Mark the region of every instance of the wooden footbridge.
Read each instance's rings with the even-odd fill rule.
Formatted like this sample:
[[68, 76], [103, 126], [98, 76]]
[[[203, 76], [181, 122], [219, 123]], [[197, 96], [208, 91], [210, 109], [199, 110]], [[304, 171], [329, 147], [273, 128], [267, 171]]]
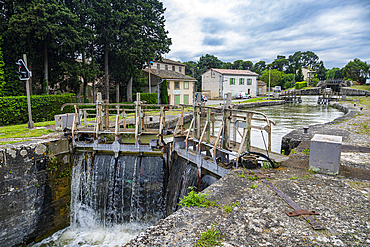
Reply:
[[[113, 152], [117, 158], [120, 153], [138, 153], [142, 155], [163, 154], [171, 162], [173, 153], [195, 164], [198, 168], [199, 172], [204, 169], [220, 176], [225, 175], [231, 168], [251, 164], [256, 164], [266, 159], [274, 165], [273, 160], [280, 162], [284, 160], [285, 156], [271, 152], [271, 126], [276, 124], [264, 114], [259, 112], [233, 109], [230, 105], [215, 107], [204, 106], [200, 102], [193, 105], [149, 105], [144, 102], [140, 101], [140, 94], [137, 95], [137, 101], [133, 104], [115, 104], [103, 102], [100, 93], [96, 103], [70, 103], [62, 105], [62, 109], [68, 105], [74, 105], [75, 113], [56, 116], [56, 130], [67, 130], [71, 136], [74, 148], [86, 150]], [[252, 129], [267, 133], [267, 138], [263, 140], [265, 144], [265, 150], [258, 149], [251, 146], [251, 133]], [[172, 117], [176, 113], [178, 120], [173, 129], [166, 126], [166, 118]], [[186, 127], [184, 119], [188, 115], [193, 115], [190, 125]], [[142, 142], [143, 137], [148, 135], [153, 138], [147, 143]], [[153, 117], [158, 120], [157, 125], [153, 125]], [[128, 136], [133, 141], [126, 141]]]

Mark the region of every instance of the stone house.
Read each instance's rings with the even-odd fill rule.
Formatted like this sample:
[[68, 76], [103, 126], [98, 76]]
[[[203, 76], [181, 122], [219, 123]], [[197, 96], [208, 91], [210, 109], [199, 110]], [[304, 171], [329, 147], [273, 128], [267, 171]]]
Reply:
[[231, 92], [233, 98], [237, 93], [241, 92], [243, 93], [247, 93], [253, 97], [257, 97], [257, 82], [258, 74], [248, 70], [216, 69], [212, 68], [202, 74], [202, 93], [206, 95], [210, 99], [220, 99], [224, 95], [229, 92]]
[[[159, 85], [165, 80], [167, 80], [168, 92], [168, 102], [159, 102], [162, 104], [193, 104], [194, 95], [194, 91], [196, 79], [176, 71], [169, 70], [165, 70], [151, 69], [150, 72], [152, 93], [159, 93]], [[143, 69], [144, 76], [149, 76], [149, 68]]]
[[264, 82], [259, 80], [258, 83], [258, 85], [257, 96], [261, 96], [266, 95], [267, 89], [267, 83]]

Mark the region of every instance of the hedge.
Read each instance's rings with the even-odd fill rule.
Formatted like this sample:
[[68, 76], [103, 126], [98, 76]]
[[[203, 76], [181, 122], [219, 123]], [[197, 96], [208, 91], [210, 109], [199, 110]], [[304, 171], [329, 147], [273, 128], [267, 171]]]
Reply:
[[[140, 96], [141, 101], [146, 101], [146, 104], [158, 104], [158, 94], [156, 93], [141, 93]], [[136, 94], [133, 95], [133, 100], [136, 101]]]
[[296, 82], [295, 87], [295, 89], [300, 89], [308, 86], [307, 82], [305, 81], [301, 81], [303, 82]]
[[[70, 103], [75, 102], [74, 94], [64, 94], [62, 95], [35, 95], [31, 96], [31, 103], [32, 119], [34, 122], [38, 122], [54, 120], [54, 115], [56, 115], [68, 112], [74, 112], [73, 107], [65, 107], [62, 113], [61, 110], [61, 106], [66, 103]], [[8, 97], [0, 97], [0, 126], [6, 125], [17, 124], [23, 124], [28, 122], [28, 115], [27, 96], [10, 96]]]

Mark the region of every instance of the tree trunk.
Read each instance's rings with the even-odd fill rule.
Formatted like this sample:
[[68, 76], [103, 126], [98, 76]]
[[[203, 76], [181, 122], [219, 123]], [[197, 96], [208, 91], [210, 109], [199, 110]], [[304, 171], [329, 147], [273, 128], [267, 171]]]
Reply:
[[109, 73], [108, 68], [108, 45], [106, 41], [104, 49], [105, 60], [104, 62], [105, 78], [105, 83], [106, 99], [109, 104], [109, 76], [108, 71]]
[[87, 97], [86, 92], [87, 85], [86, 70], [86, 66], [85, 62], [86, 58], [85, 49], [82, 54], [82, 63], [83, 71], [82, 75], [83, 81], [83, 100], [84, 98], [83, 102], [86, 102]]
[[121, 102], [119, 100], [119, 82], [116, 82], [116, 103], [117, 103]]
[[132, 88], [133, 78], [131, 78], [128, 83], [127, 86], [127, 102], [131, 102], [133, 101], [132, 98]]
[[44, 72], [45, 76], [46, 90], [46, 94], [49, 94], [49, 89], [48, 72], [48, 59], [47, 44], [47, 40], [45, 40], [44, 47]]
[[95, 99], [96, 101], [95, 96], [95, 74], [94, 59], [94, 46], [92, 41], [91, 46], [92, 62], [92, 67], [93, 73], [92, 84], [93, 88], [92, 89], [93, 99], [93, 103], [95, 103]]

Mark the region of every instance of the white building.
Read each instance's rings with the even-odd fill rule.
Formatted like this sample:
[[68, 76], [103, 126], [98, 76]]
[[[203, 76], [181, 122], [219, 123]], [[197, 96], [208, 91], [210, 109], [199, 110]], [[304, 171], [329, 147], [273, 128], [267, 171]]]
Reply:
[[258, 74], [248, 70], [241, 70], [219, 69], [215, 69], [213, 68], [202, 74], [202, 93], [206, 95], [211, 99], [217, 99], [222, 98], [222, 96], [231, 91], [232, 97], [235, 97], [236, 93], [242, 92], [243, 93], [247, 93], [253, 97], [257, 96], [257, 89], [258, 85], [257, 82]]

